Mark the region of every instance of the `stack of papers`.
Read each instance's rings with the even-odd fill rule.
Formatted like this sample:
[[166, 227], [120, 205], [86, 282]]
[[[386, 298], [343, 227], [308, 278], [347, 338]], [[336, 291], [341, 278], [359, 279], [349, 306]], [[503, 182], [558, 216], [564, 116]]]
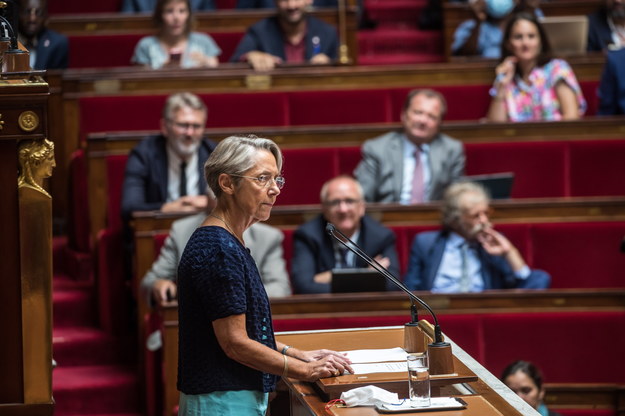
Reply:
[[406, 359], [408, 354], [404, 349], [398, 347], [387, 349], [370, 349], [343, 351], [352, 362], [352, 367], [354, 370], [354, 374], [365, 374], [387, 372], [403, 372], [407, 371]]

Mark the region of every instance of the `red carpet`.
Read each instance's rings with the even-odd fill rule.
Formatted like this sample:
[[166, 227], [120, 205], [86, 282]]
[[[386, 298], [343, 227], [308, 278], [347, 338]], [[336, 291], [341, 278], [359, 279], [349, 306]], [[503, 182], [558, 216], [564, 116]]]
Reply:
[[110, 335], [99, 328], [96, 316], [96, 299], [93, 281], [84, 280], [76, 281], [69, 278], [61, 256], [65, 239], [55, 237], [54, 248], [55, 274], [53, 280], [53, 356], [58, 365], [53, 371], [53, 395], [56, 403], [55, 416], [79, 416], [86, 415], [109, 416], [141, 416], [141, 405], [139, 380], [136, 368], [136, 343], [131, 333], [124, 337]]

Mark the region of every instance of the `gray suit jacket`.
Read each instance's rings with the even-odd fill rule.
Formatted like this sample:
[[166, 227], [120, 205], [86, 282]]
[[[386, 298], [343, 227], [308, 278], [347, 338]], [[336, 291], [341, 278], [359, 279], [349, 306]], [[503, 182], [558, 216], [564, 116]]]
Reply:
[[[362, 159], [353, 173], [363, 188], [366, 201], [371, 202], [399, 202], [401, 191], [403, 171], [403, 133], [399, 131], [394, 131], [366, 141], [362, 147]], [[462, 143], [444, 134], [440, 134], [431, 142], [429, 156], [430, 160], [431, 180], [427, 200], [440, 200], [446, 187], [463, 176], [465, 167], [465, 155]]]
[[[264, 285], [269, 297], [283, 297], [292, 294], [283, 254], [282, 243], [284, 237], [281, 231], [273, 227], [260, 223], [256, 223], [246, 230], [243, 235], [244, 241], [257, 265]], [[167, 279], [176, 281], [178, 265], [186, 244], [193, 233], [206, 217], [205, 213], [201, 213], [180, 219], [174, 222], [157, 259], [143, 278], [141, 284], [141, 292], [148, 305], [152, 304], [151, 294], [152, 286], [157, 279]]]

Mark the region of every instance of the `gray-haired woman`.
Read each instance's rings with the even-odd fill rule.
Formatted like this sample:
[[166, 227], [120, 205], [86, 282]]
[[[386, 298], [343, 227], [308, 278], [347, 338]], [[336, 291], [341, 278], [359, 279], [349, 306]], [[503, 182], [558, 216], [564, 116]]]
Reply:
[[255, 136], [244, 137], [232, 136], [220, 142], [205, 164], [206, 181], [218, 200], [216, 207], [192, 236], [184, 250], [178, 270], [179, 322], [179, 354], [178, 387], [180, 392], [180, 415], [265, 415], [268, 403], [268, 392], [274, 391], [278, 374], [308, 381], [352, 371], [349, 360], [341, 354], [330, 350], [302, 351], [275, 341], [269, 302], [256, 266], [242, 238], [244, 230], [257, 221], [267, 220], [284, 183], [281, 151], [273, 141]]

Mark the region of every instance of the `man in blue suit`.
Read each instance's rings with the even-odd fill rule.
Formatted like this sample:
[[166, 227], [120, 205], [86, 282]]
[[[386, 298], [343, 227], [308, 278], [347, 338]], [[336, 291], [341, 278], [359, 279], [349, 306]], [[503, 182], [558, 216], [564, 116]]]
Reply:
[[336, 29], [330, 25], [316, 18], [307, 15], [307, 11], [311, 6], [313, 0], [275, 0], [277, 15], [262, 20], [250, 27], [240, 42], [231, 58], [231, 62], [248, 62], [255, 70], [262, 71], [270, 70], [282, 62], [320, 64], [327, 64], [337, 58], [339, 42]]
[[52, 69], [64, 69], [68, 67], [69, 55], [69, 43], [67, 37], [61, 34], [47, 28], [45, 25], [47, 18], [47, 0], [21, 0], [19, 3], [19, 17], [18, 40], [29, 50], [30, 56], [30, 67], [37, 70]]
[[442, 219], [443, 227], [441, 231], [420, 233], [414, 239], [411, 249], [408, 270], [404, 278], [404, 282], [410, 290], [425, 290], [441, 293], [476, 292], [491, 289], [522, 288], [529, 289], [543, 289], [549, 287], [550, 277], [545, 271], [530, 269], [519, 252], [505, 236], [493, 229], [488, 216], [489, 210], [489, 199], [485, 190], [480, 185], [469, 182], [459, 182], [450, 186], [445, 192], [442, 210]]
[[206, 106], [200, 98], [193, 94], [185, 92], [172, 95], [166, 101], [161, 121], [161, 134], [142, 140], [130, 153], [128, 158], [122, 192], [121, 210], [124, 220], [128, 221], [133, 211], [160, 210], [164, 212], [199, 211], [206, 208], [208, 201], [206, 194], [207, 186], [203, 172], [203, 166], [215, 146], [213, 142], [203, 138], [207, 114]]
[[600, 102], [598, 114], [603, 115], [621, 115], [625, 114], [625, 48], [614, 51], [609, 51], [606, 60], [598, 91]]

